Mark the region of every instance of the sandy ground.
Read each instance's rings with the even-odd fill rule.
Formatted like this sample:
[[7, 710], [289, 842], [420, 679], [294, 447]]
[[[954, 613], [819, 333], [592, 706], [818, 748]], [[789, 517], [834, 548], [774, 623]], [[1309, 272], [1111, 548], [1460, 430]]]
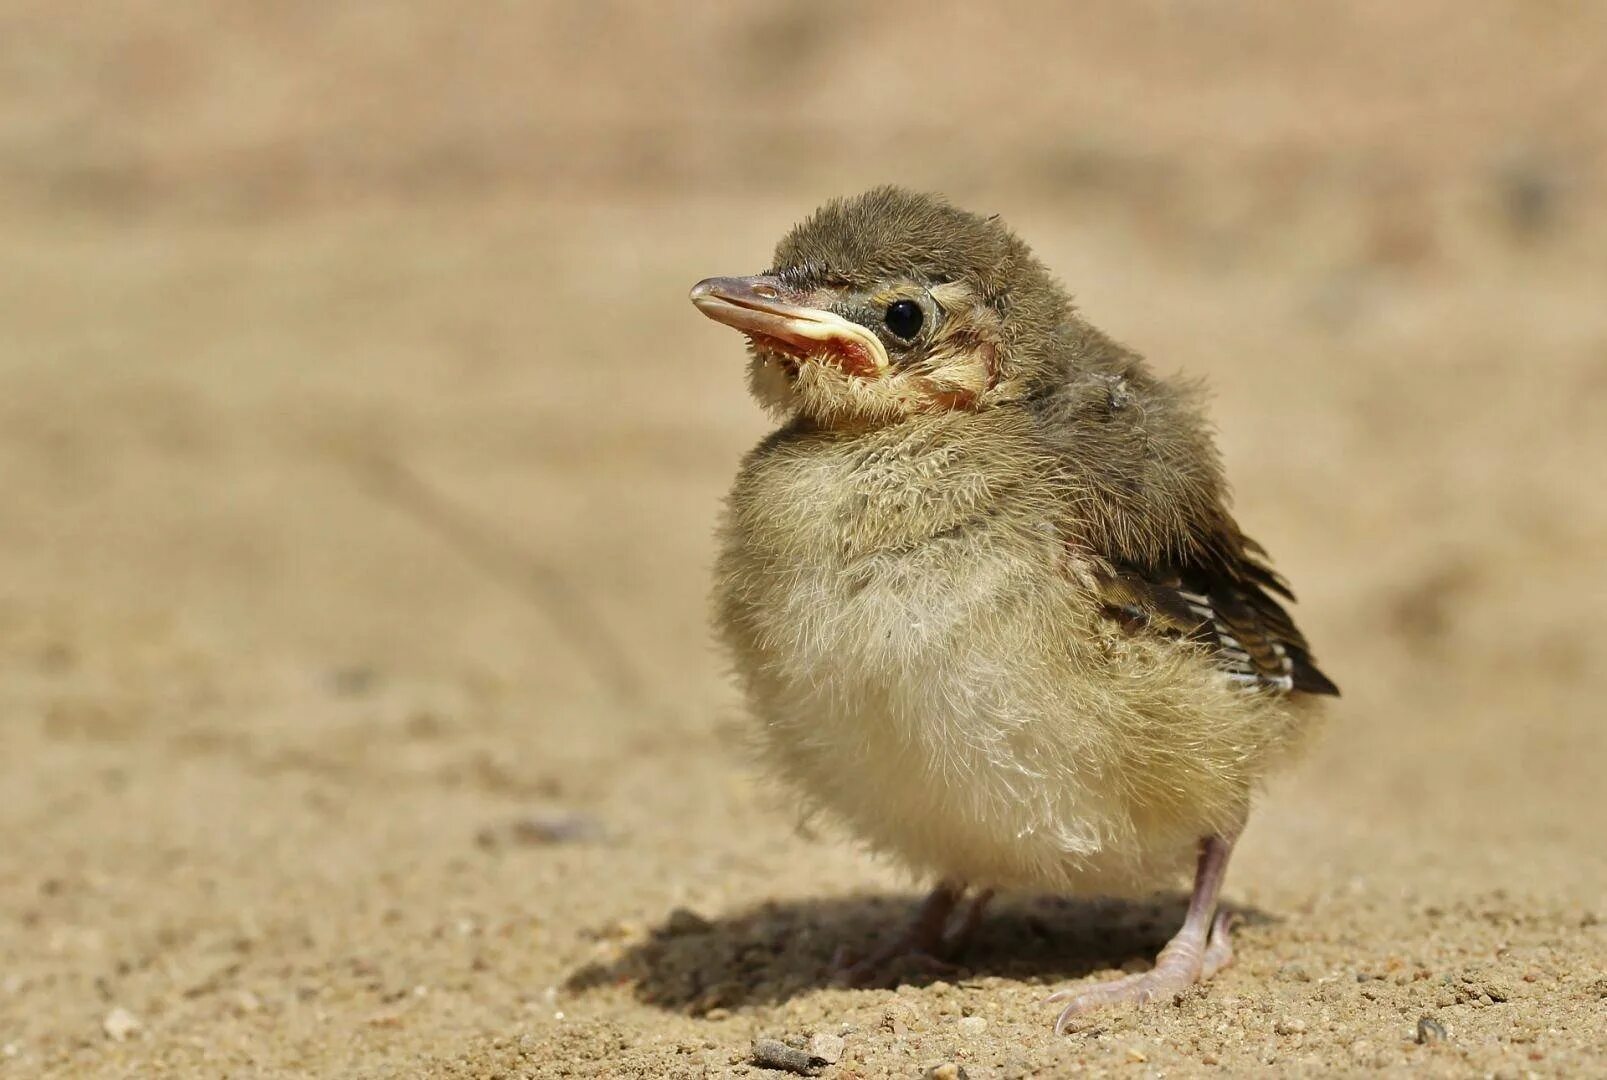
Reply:
[[[1580, 1076], [1607, 1072], [1604, 815], [1607, 384], [1607, 21], [1568, 4], [1465, 8], [1457, 4], [1087, 6], [1069, 22], [1024, 4], [1009, 16], [893, 6], [646, 10], [565, 7], [183, 4], [77, 19], [55, 4], [8, 2], [0, 13], [0, 1076], [746, 1076], [754, 1038], [844, 1037], [831, 1077], [913, 1076], [948, 1062], [972, 1076], [1338, 1074]], [[1313, 753], [1268, 790], [1229, 876], [1228, 898], [1243, 914], [1237, 965], [1178, 1002], [1102, 1015], [1057, 1039], [1043, 995], [1144, 962], [1178, 920], [1181, 898], [1091, 907], [1024, 895], [1001, 903], [957, 974], [904, 971], [897, 989], [832, 989], [829, 960], [898, 924], [918, 888], [831, 837], [806, 838], [738, 750], [743, 720], [704, 626], [711, 523], [738, 456], [766, 427], [742, 389], [738, 344], [684, 303], [698, 277], [762, 269], [777, 235], [821, 198], [889, 179], [940, 189], [1011, 220], [1068, 281], [1092, 319], [1171, 369], [1207, 376], [1242, 519], [1299, 587], [1301, 620], [1345, 693]], [[1420, 1046], [1424, 1016], [1445, 1034]]]

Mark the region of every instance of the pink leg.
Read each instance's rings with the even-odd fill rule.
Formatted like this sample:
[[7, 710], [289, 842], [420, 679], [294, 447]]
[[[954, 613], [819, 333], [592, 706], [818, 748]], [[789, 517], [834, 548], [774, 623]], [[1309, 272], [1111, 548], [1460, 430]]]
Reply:
[[840, 978], [849, 985], [862, 985], [870, 981], [890, 962], [906, 957], [913, 957], [938, 970], [953, 971], [954, 967], [947, 959], [965, 946], [979, 923], [983, 909], [992, 895], [991, 890], [980, 893], [973, 899], [959, 925], [950, 933], [948, 926], [952, 915], [966, 891], [963, 884], [945, 881], [936, 886], [923, 902], [915, 918], [905, 931], [864, 958], [850, 964], [839, 960]]
[[1209, 978], [1232, 961], [1229, 914], [1215, 910], [1233, 840], [1215, 836], [1201, 842], [1194, 887], [1183, 927], [1161, 951], [1152, 970], [1094, 986], [1082, 991], [1062, 990], [1046, 1000], [1050, 1002], [1068, 1001], [1055, 1023], [1055, 1032], [1060, 1035], [1074, 1017], [1101, 1006], [1127, 1002], [1142, 1004], [1159, 997], [1172, 995]]
[[943, 956], [950, 957], [957, 956], [968, 948], [981, 921], [985, 909], [994, 895], [994, 889], [985, 889], [978, 892], [972, 899], [960, 923], [946, 934], [942, 944]]

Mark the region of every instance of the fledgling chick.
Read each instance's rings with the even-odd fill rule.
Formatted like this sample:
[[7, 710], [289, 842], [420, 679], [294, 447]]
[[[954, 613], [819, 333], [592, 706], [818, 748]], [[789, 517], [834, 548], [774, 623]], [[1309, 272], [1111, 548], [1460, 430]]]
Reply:
[[1192, 387], [1154, 377], [1141, 358], [1084, 322], [1046, 269], [1005, 225], [898, 188], [829, 203], [783, 239], [766, 274], [700, 281], [690, 298], [704, 314], [748, 336], [752, 391], [783, 423], [744, 460], [726, 509], [716, 587], [717, 620], [761, 729], [766, 761], [818, 812], [938, 884], [910, 931], [854, 970], [859, 977], [899, 951], [937, 952], [966, 889], [980, 890], [958, 932], [969, 929], [994, 888], [1021, 887], [1082, 895], [1133, 895], [1165, 885], [1195, 860], [1193, 892], [1184, 924], [1148, 972], [1053, 997], [1067, 1002], [1056, 1029], [1087, 1008], [1173, 993], [1211, 975], [1232, 957], [1226, 918], [1216, 910], [1225, 866], [1259, 780], [1307, 730], [1309, 697], [1337, 693], [1282, 606], [1290, 591], [1230, 515], [1219, 460]]

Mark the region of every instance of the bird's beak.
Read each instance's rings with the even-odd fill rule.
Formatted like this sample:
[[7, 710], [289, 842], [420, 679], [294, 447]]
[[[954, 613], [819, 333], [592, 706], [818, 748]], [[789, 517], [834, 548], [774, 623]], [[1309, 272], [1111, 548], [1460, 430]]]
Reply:
[[742, 331], [759, 344], [799, 358], [830, 359], [850, 374], [868, 377], [879, 375], [891, 366], [884, 345], [869, 329], [815, 305], [771, 275], [746, 277], [718, 277], [703, 280], [691, 289], [690, 300], [707, 317]]

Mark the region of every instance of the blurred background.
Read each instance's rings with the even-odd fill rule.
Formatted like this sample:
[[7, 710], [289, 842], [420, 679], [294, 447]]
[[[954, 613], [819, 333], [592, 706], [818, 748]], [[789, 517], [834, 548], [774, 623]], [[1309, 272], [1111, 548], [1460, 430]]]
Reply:
[[[1241, 520], [1297, 586], [1300, 620], [1345, 694], [1313, 756], [1274, 786], [1229, 883], [1230, 895], [1304, 923], [1251, 929], [1237, 993], [1248, 998], [1292, 956], [1394, 956], [1403, 937], [1458, 958], [1514, 949], [1535, 1008], [1589, 1009], [1589, 971], [1600, 975], [1601, 807], [1607, 428], [1607, 7], [1561, 3], [1130, 3], [677, 5], [172, 2], [87, 8], [0, 1], [0, 1048], [0, 1076], [128, 1070], [598, 1070], [609, 1046], [649, 1076], [732, 1065], [754, 1031], [782, 1028], [796, 1009], [881, 1014], [875, 1001], [813, 989], [808, 964], [874, 912], [896, 919], [909, 885], [840, 844], [798, 837], [737, 746], [742, 717], [705, 628], [712, 523], [738, 458], [768, 427], [744, 391], [740, 343], [684, 301], [700, 277], [762, 270], [779, 235], [821, 201], [887, 181], [933, 190], [1010, 222], [1066, 281], [1089, 319], [1171, 371], [1207, 378]], [[1536, 1042], [1480, 1041], [1480, 1069], [1569, 1052], [1581, 1022], [1535, 1013]], [[1060, 1062], [1026, 985], [1017, 1050]], [[707, 941], [684, 955], [659, 948], [676, 908]], [[1347, 1061], [1355, 1035], [1312, 1032], [1313, 1061]], [[804, 954], [755, 968], [783, 925]], [[1044, 982], [1093, 970], [1074, 959], [1025, 973]], [[855, 897], [872, 906], [810, 909], [809, 897]]]

